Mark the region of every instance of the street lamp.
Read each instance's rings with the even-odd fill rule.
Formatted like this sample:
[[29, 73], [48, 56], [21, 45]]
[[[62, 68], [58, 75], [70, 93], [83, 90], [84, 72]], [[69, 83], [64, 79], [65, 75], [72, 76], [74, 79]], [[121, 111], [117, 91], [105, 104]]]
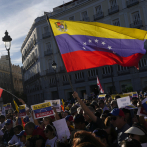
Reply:
[[10, 54], [9, 50], [10, 52], [10, 50], [12, 38], [9, 36], [7, 31], [6, 29], [5, 35], [2, 39], [3, 43], [4, 42], [6, 50], [8, 51], [9, 64], [10, 72], [11, 88], [12, 92], [14, 92], [13, 82], [12, 73], [11, 67]]
[[53, 61], [52, 64], [52, 68], [54, 69], [55, 73], [55, 79], [56, 81], [57, 93], [59, 99], [58, 87], [57, 83], [56, 70], [57, 65], [55, 61]]

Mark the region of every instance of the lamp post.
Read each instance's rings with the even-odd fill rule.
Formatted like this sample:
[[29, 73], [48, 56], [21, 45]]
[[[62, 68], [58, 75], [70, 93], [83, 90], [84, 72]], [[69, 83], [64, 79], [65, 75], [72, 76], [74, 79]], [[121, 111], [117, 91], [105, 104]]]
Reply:
[[52, 64], [52, 68], [54, 69], [55, 73], [55, 77], [57, 90], [58, 100], [59, 98], [58, 87], [57, 83], [56, 70], [57, 65], [55, 61], [53, 61]]
[[13, 83], [12, 72], [11, 67], [10, 54], [10, 50], [12, 38], [9, 36], [7, 31], [6, 29], [5, 35], [2, 39], [3, 43], [4, 41], [5, 47], [8, 53], [9, 62], [10, 74], [11, 86], [12, 94], [14, 91]]

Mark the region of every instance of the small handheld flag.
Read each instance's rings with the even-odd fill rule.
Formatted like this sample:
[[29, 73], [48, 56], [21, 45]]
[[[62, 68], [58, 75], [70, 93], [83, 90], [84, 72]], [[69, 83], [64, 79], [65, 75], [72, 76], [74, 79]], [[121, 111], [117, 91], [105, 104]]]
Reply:
[[99, 80], [97, 75], [97, 85], [99, 88], [101, 93], [104, 93], [104, 90], [103, 90]]

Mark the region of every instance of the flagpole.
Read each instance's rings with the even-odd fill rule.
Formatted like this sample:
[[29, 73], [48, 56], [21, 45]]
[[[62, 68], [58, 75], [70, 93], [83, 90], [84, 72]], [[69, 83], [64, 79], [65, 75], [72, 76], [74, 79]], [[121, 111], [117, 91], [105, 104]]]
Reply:
[[2, 89], [16, 98], [18, 99], [20, 99], [8, 91], [0, 87]]
[[74, 92], [74, 89], [71, 82], [69, 75], [67, 71], [64, 63], [62, 57], [57, 43], [53, 32], [52, 28], [50, 24], [48, 15], [46, 14], [45, 13], [47, 21], [49, 26], [50, 26], [52, 34], [53, 34], [53, 37], [54, 39], [58, 50], [63, 64], [66, 71], [66, 74], [71, 87], [73, 92]]

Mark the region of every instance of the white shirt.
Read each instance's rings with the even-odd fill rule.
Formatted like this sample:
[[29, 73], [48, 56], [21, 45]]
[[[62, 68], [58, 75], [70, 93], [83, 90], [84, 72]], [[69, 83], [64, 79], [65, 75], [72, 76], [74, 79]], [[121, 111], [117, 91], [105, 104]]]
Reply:
[[7, 143], [13, 145], [14, 144], [18, 142], [19, 142], [19, 138], [15, 135], [13, 135], [13, 136], [9, 142]]
[[56, 147], [57, 145], [56, 146], [57, 137], [54, 137], [54, 138], [50, 140], [48, 138], [45, 144], [45, 147]]

